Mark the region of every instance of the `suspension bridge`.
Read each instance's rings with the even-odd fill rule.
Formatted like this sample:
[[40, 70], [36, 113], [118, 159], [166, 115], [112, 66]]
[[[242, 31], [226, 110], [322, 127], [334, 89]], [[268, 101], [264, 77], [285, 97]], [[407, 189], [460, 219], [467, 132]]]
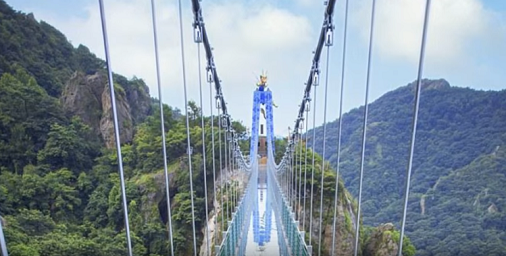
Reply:
[[[199, 69], [200, 105], [202, 109], [202, 87], [203, 79], [209, 86], [210, 92], [211, 130], [213, 169], [213, 201], [220, 209], [214, 219], [220, 234], [215, 234], [214, 243], [210, 238], [210, 227], [206, 228], [203, 243], [204, 255], [295, 255], [299, 256], [320, 255], [336, 255], [336, 219], [339, 190], [338, 186], [341, 143], [341, 124], [347, 37], [348, 0], [345, 4], [342, 56], [342, 68], [340, 84], [341, 95], [340, 101], [335, 191], [332, 222], [334, 227], [329, 251], [322, 250], [323, 196], [323, 185], [319, 191], [314, 190], [315, 153], [309, 161], [312, 165], [310, 180], [306, 175], [307, 153], [303, 168], [301, 159], [304, 139], [311, 141], [315, 149], [315, 128], [311, 136], [308, 132], [310, 107], [313, 102], [312, 124], [314, 129], [316, 113], [316, 91], [320, 86], [320, 80], [324, 80], [323, 145], [323, 160], [321, 170], [325, 169], [325, 148], [326, 128], [329, 55], [335, 36], [333, 16], [336, 0], [325, 1], [323, 22], [314, 53], [299, 109], [296, 113], [295, 125], [289, 136], [287, 147], [279, 163], [275, 161], [273, 92], [266, 87], [265, 81], [261, 81], [252, 93], [251, 141], [248, 154], [240, 150], [237, 133], [233, 128], [227, 105], [204, 21], [203, 10], [199, 0], [192, 0], [194, 43], [198, 44], [199, 68], [201, 59], [201, 45], [204, 50], [204, 57], [207, 63], [205, 71]], [[104, 46], [110, 87], [123, 206], [128, 255], [133, 256], [120, 141], [120, 135], [116, 108], [114, 83], [112, 73], [113, 67], [109, 52], [108, 36], [103, 1], [99, 0]], [[402, 255], [402, 251], [414, 148], [426, 38], [430, 6], [430, 0], [426, 0], [425, 12], [414, 105], [410, 149], [404, 193], [404, 204], [398, 248], [398, 255]], [[359, 239], [364, 167], [365, 145], [367, 137], [368, 98], [374, 28], [375, 0], [371, 0], [372, 12], [370, 16], [370, 27], [366, 86], [358, 201], [354, 222], [354, 256], [359, 254]], [[181, 0], [179, 0], [179, 12], [182, 71], [186, 112], [188, 156], [192, 154], [189, 130], [184, 48]], [[169, 181], [165, 134], [162, 133], [165, 186], [167, 197], [168, 230], [172, 255], [174, 255]], [[155, 0], [151, 0], [153, 29], [160, 109], [161, 131], [166, 131], [164, 126], [159, 64]], [[193, 240], [188, 242], [193, 248], [194, 256], [199, 252], [196, 236], [192, 158], [188, 157], [192, 216]], [[0, 220], [0, 244], [2, 255], [7, 256], [8, 252]], [[243, 175], [244, 182], [229, 182], [224, 172]], [[215, 154], [219, 154], [220, 166], [225, 162], [225, 170], [215, 170]], [[319, 209], [314, 209], [313, 198], [319, 194]], [[215, 150], [215, 140], [219, 142], [226, 140], [223, 152], [221, 142]], [[208, 201], [207, 184], [204, 178], [205, 201]], [[206, 157], [206, 143], [202, 143], [204, 162]], [[324, 71], [320, 67], [322, 54], [325, 58]], [[206, 223], [209, 223], [209, 210], [206, 203]], [[206, 140], [205, 129], [202, 129], [202, 141]], [[204, 116], [200, 123], [204, 128]], [[219, 130], [215, 139], [215, 129]], [[320, 175], [322, 185], [324, 175]], [[222, 172], [218, 179], [217, 171]], [[218, 127], [214, 127], [216, 118]], [[221, 184], [220, 189], [214, 184]], [[315, 243], [319, 248], [312, 248]], [[306, 151], [309, 143], [305, 143]], [[218, 112], [215, 116], [214, 109]]]

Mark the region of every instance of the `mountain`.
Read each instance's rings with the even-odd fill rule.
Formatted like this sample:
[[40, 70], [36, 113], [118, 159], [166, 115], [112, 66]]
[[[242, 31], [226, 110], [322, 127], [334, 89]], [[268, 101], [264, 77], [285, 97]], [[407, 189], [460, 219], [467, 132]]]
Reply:
[[[62, 33], [44, 21], [38, 22], [32, 13], [27, 15], [15, 11], [2, 0], [0, 4], [0, 18], [2, 22], [0, 26], [0, 76], [4, 74], [27, 73], [27, 75], [35, 79], [37, 85], [41, 87], [47, 96], [59, 99], [60, 103], [55, 103], [57, 108], [65, 113], [65, 117], [69, 119], [75, 115], [79, 116], [86, 124], [90, 126], [95, 134], [100, 135], [100, 140], [110, 148], [114, 145], [113, 130], [112, 122], [110, 122], [110, 99], [104, 61], [97, 58], [86, 46], [80, 45], [75, 49]], [[133, 137], [133, 126], [143, 121], [151, 111], [151, 101], [148, 87], [142, 80], [135, 78], [130, 80], [120, 75], [115, 74], [114, 80], [116, 84], [118, 109], [122, 140], [129, 143]]]
[[[43, 21], [38, 22], [33, 15], [14, 11], [5, 1], [0, 0], [0, 217], [3, 224], [10, 256], [126, 255], [126, 247], [116, 154], [114, 143], [110, 93], [104, 62], [82, 45], [74, 48], [62, 33]], [[157, 102], [150, 97], [147, 85], [139, 78], [128, 79], [118, 74], [114, 74], [126, 184], [134, 255], [166, 255], [170, 252], [167, 236], [166, 199], [164, 183], [159, 110], [152, 105]], [[164, 105], [171, 188], [171, 199], [174, 219], [173, 223], [176, 255], [191, 255], [191, 250], [186, 244], [193, 236], [188, 226], [189, 220], [188, 166], [184, 164], [186, 158], [186, 125], [180, 111]], [[204, 164], [211, 170], [211, 157], [206, 164], [202, 162], [202, 142], [200, 138], [200, 112], [194, 103], [190, 102], [192, 107], [191, 136], [194, 153], [194, 170], [200, 170]], [[204, 214], [204, 199], [203, 180], [213, 174], [196, 171], [194, 176], [197, 228], [202, 229]], [[202, 235], [197, 233], [198, 243], [202, 241]], [[234, 123], [240, 131], [240, 123]]]
[[[313, 153], [310, 149], [306, 150], [304, 144], [298, 144], [295, 149], [294, 166], [300, 166], [299, 175], [295, 177], [295, 186], [302, 180], [300, 187], [302, 201], [295, 208], [295, 214], [302, 217], [300, 222], [308, 224], [303, 225], [307, 240], [311, 234], [312, 240], [313, 255], [320, 255], [317, 249], [321, 247], [321, 255], [331, 255], [334, 248], [334, 255], [339, 256], [353, 255], [354, 251], [355, 232], [356, 228], [357, 203], [344, 184], [343, 180], [339, 179], [337, 203], [335, 202], [336, 174], [334, 169], [326, 163], [322, 181], [322, 172], [323, 158], [318, 154], [314, 154], [314, 169], [312, 163]], [[383, 223], [375, 228], [360, 226], [360, 245], [359, 254], [366, 256], [393, 256], [397, 255], [400, 232], [390, 223]], [[413, 256], [416, 250], [407, 236], [403, 243], [403, 256]], [[320, 194], [323, 186], [323, 195], [322, 220], [320, 220]], [[336, 208], [336, 225], [334, 228], [333, 217]], [[318, 245], [320, 233], [322, 234], [322, 246]], [[334, 247], [332, 241], [334, 233], [336, 239]]]
[[[408, 210], [406, 232], [417, 249], [417, 255], [506, 255], [506, 191], [504, 187], [506, 180], [505, 152], [506, 148], [506, 91], [482, 91], [451, 86], [444, 79], [434, 80], [425, 79], [422, 83], [421, 99]], [[388, 221], [400, 225], [413, 111], [415, 82], [387, 93], [369, 105], [363, 191], [363, 220], [365, 225], [377, 225]], [[357, 195], [360, 164], [364, 106], [343, 115], [341, 174], [346, 186], [353, 195]], [[327, 160], [336, 167], [338, 120], [327, 123]], [[323, 129], [319, 126], [316, 130], [316, 152], [322, 152]]]
[[[111, 99], [103, 60], [99, 59], [83, 45], [74, 48], [62, 33], [43, 21], [36, 21], [34, 15], [17, 12], [0, 0], [0, 220], [3, 224], [10, 256], [118, 256], [126, 254], [126, 236], [111, 112]], [[139, 78], [128, 79], [118, 74], [114, 75], [125, 182], [130, 228], [134, 255], [151, 256], [170, 255], [170, 246], [168, 236], [167, 201], [162, 150], [162, 137], [157, 100], [151, 98], [146, 84]], [[175, 255], [195, 255], [191, 243], [193, 237], [188, 165], [186, 119], [177, 109], [164, 105], [164, 116], [170, 190], [170, 201]], [[193, 151], [191, 156], [193, 173], [196, 237], [198, 245], [203, 249], [205, 229], [223, 210], [211, 199], [215, 194], [229, 204], [231, 195], [223, 192], [223, 184], [213, 184], [213, 162], [216, 166], [218, 178], [225, 166], [219, 158], [224, 152], [212, 157], [210, 117], [205, 117], [206, 140], [202, 141], [200, 124], [202, 112], [194, 102], [189, 102], [189, 134]], [[338, 241], [336, 245], [342, 256], [351, 253], [356, 203], [341, 181], [339, 188], [337, 233]], [[395, 254], [398, 232], [389, 224], [362, 233], [364, 255], [386, 256]], [[332, 229], [329, 217], [336, 174], [328, 167], [324, 172], [325, 184], [314, 183], [316, 191], [323, 186], [326, 190], [323, 254], [329, 254]], [[246, 128], [239, 122], [233, 122], [234, 129], [241, 138], [246, 136]], [[415, 248], [406, 239], [405, 255], [412, 256]], [[216, 243], [225, 230], [213, 230], [212, 243]], [[222, 175], [229, 188], [240, 182], [230, 180], [232, 175]], [[277, 141], [278, 159], [284, 150], [285, 141]], [[214, 227], [227, 226], [230, 219], [217, 220]], [[205, 223], [206, 205], [209, 209], [210, 223]], [[215, 141], [215, 149], [224, 148], [224, 142]], [[203, 160], [203, 146], [205, 142], [207, 159]], [[315, 178], [321, 177], [322, 172], [316, 168]], [[321, 166], [323, 161], [317, 156], [316, 165]], [[214, 138], [218, 138], [216, 117]], [[207, 181], [207, 201], [203, 182]], [[308, 231], [315, 236], [319, 231], [314, 229]], [[297, 209], [299, 214], [307, 209]], [[247, 148], [247, 142], [240, 143]]]

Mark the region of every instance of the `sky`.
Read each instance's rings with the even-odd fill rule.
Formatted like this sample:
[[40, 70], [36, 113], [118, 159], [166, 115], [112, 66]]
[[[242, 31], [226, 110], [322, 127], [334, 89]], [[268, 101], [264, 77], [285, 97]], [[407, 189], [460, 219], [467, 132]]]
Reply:
[[[269, 87], [273, 92], [274, 101], [279, 107], [274, 110], [275, 134], [286, 135], [289, 127], [293, 127], [310, 69], [314, 50], [323, 20], [324, 2], [311, 0], [203, 0], [201, 4], [205, 23], [228, 108], [233, 119], [243, 121], [243, 125], [250, 126], [253, 93], [259, 75], [264, 70], [268, 72]], [[468, 87], [480, 90], [503, 90], [506, 86], [506, 0], [435, 0], [431, 4], [423, 77], [431, 79], [445, 78], [452, 86]], [[425, 0], [376, 0], [369, 98], [371, 102], [387, 92], [416, 80], [420, 50]], [[158, 98], [150, 0], [104, 0], [112, 66], [113, 71], [129, 78], [140, 77], [148, 84], [152, 96]], [[57, 0], [6, 0], [15, 9], [27, 13], [34, 13], [36, 19], [46, 21], [64, 33], [74, 46], [85, 45], [100, 58], [105, 58], [98, 1], [94, 0], [65, 1]], [[347, 47], [344, 77], [344, 113], [364, 104], [372, 0], [352, 0], [349, 4]], [[184, 96], [178, 10], [177, 1], [165, 1], [155, 0], [159, 43], [162, 95], [163, 102], [184, 110]], [[341, 74], [345, 0], [337, 2], [334, 18], [335, 27], [334, 44], [330, 49], [326, 122], [338, 118]], [[186, 77], [188, 89], [188, 98], [199, 103], [199, 96], [197, 44], [193, 43], [192, 26], [193, 16], [189, 1], [183, 1], [183, 31]], [[316, 126], [324, 123], [325, 79], [326, 49], [321, 56], [322, 78], [316, 94], [317, 105]], [[203, 81], [203, 112], [210, 115], [209, 86]], [[201, 66], [204, 71], [206, 61], [202, 56]]]

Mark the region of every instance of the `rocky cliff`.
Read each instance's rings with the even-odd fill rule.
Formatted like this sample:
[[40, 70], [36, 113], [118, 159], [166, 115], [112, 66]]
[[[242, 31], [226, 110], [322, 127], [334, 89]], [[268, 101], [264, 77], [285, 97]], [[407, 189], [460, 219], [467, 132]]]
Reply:
[[[77, 115], [87, 124], [92, 128], [95, 133], [101, 137], [107, 148], [111, 148], [115, 146], [113, 116], [107, 75], [101, 72], [90, 74], [85, 74], [81, 72], [75, 72], [65, 85], [60, 99], [64, 108], [69, 115]], [[123, 143], [132, 142], [134, 131], [134, 125], [143, 121], [150, 111], [150, 99], [147, 87], [141, 80], [135, 80], [129, 81], [119, 78], [123, 85], [115, 83], [116, 100], [121, 142]]]
[[[352, 203], [353, 199], [349, 193], [344, 187], [341, 182], [339, 185], [339, 197], [337, 205], [335, 236], [335, 251], [336, 255], [353, 255], [354, 231], [356, 226], [355, 223], [356, 210]], [[322, 229], [324, 230], [322, 238], [323, 242], [322, 251], [322, 255], [330, 255], [332, 250], [333, 229], [334, 197], [324, 197], [323, 220]], [[315, 189], [314, 192], [313, 209], [311, 230], [311, 234], [313, 243], [313, 255], [317, 255], [318, 245], [320, 216], [319, 209], [320, 206], [319, 201], [319, 189]], [[305, 217], [304, 224], [306, 232], [309, 232], [310, 216], [310, 202], [306, 200], [306, 214], [299, 208], [299, 213], [304, 219]], [[305, 236], [308, 237], [309, 233]], [[310, 189], [308, 185], [308, 191]]]

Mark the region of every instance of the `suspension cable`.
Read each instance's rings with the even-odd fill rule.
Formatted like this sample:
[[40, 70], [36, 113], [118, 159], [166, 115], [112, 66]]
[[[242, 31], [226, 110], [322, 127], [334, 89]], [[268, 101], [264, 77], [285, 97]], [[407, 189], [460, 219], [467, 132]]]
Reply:
[[231, 143], [233, 135], [231, 134], [230, 133], [228, 140], [229, 138], [228, 145], [229, 143], [228, 152], [228, 158], [229, 170], [231, 182], [231, 196], [230, 194], [231, 202], [231, 215], [233, 219], [233, 213], [235, 212], [234, 197], [235, 190], [234, 171], [232, 155], [232, 143]]
[[227, 222], [231, 216], [230, 196], [231, 184], [229, 186], [230, 177], [228, 167], [229, 169], [228, 162], [228, 152], [227, 148], [228, 140], [228, 133], [225, 129], [224, 138], [224, 152], [225, 172], [226, 175], [225, 178], [225, 188], [226, 198]]
[[207, 67], [208, 73], [208, 80], [212, 80], [214, 82], [216, 93], [216, 100], [220, 103], [221, 112], [224, 118], [222, 126], [226, 131], [231, 127], [231, 122], [230, 118], [228, 114], [226, 103], [222, 92], [221, 81], [219, 78], [214, 60], [214, 57], [212, 53], [212, 49], [207, 34], [205, 26], [203, 19], [202, 12], [199, 0], [192, 0], [192, 10], [194, 14], [194, 25], [195, 33], [199, 33], [199, 41], [203, 42], [206, 57], [208, 65]]
[[237, 156], [238, 145], [237, 145], [234, 140], [234, 149], [233, 154], [234, 166], [235, 174], [237, 182], [237, 188], [235, 198], [236, 201], [235, 202], [236, 206], [239, 206], [239, 200], [240, 200], [239, 196], [240, 196], [239, 192], [241, 187], [241, 183], [240, 174], [239, 172], [240, 168]]
[[307, 154], [308, 146], [307, 142], [308, 134], [308, 118], [309, 112], [310, 111], [306, 110], [305, 127], [305, 146], [304, 159], [305, 157], [304, 164], [304, 199], [303, 208], [304, 214], [303, 219], [302, 230], [305, 230], [305, 226], [306, 212], [306, 201], [307, 195], [306, 197], [307, 187]]
[[153, 31], [154, 41], [155, 57], [156, 69], [157, 83], [159, 103], [161, 127], [163, 156], [164, 170], [165, 181], [166, 199], [168, 214], [168, 228], [170, 243], [171, 255], [175, 255], [174, 250], [173, 236], [171, 210], [170, 196], [169, 181], [166, 146], [165, 126], [164, 121], [164, 114], [162, 98], [161, 80], [160, 75], [159, 59], [158, 42], [156, 20], [156, 9], [155, 5], [154, 0], [151, 0], [152, 14]]
[[[239, 155], [238, 151], [240, 151], [240, 148], [237, 141], [235, 141], [234, 144], [235, 144], [234, 148], [235, 148], [234, 152], [234, 156], [236, 176], [237, 181], [238, 185], [238, 188], [236, 192], [236, 205], [239, 206], [240, 200], [240, 196], [239, 192], [243, 185], [241, 185], [242, 183], [242, 178], [240, 177], [240, 173], [241, 167], [239, 161]], [[245, 192], [245, 190], [242, 191]]]
[[417, 124], [421, 90], [425, 50], [428, 22], [430, 11], [430, 5], [431, 1], [427, 0], [426, 2], [424, 22], [422, 36], [419, 64], [418, 70], [418, 74], [415, 98], [414, 111], [412, 125], [412, 133], [410, 147], [409, 159], [408, 163], [406, 181], [404, 199], [404, 204], [402, 220], [400, 237], [398, 255], [402, 256], [402, 252], [404, 235], [405, 226], [407, 211], [409, 196], [411, 175], [412, 173], [412, 167], [414, 154], [415, 140], [417, 128]]
[[316, 88], [315, 88], [313, 96], [313, 105], [314, 103], [313, 110], [314, 108], [313, 115], [313, 123], [312, 127], [313, 131], [312, 144], [312, 168], [311, 181], [310, 212], [309, 236], [309, 244], [311, 245], [312, 240], [312, 236], [313, 204], [314, 183], [315, 158], [315, 143], [316, 131], [315, 127], [316, 119], [316, 102], [317, 104], [316, 96], [317, 96], [316, 92]]
[[205, 128], [204, 117], [202, 85], [202, 78], [201, 69], [202, 71], [201, 62], [201, 56], [200, 49], [201, 45], [199, 41], [197, 44], [198, 71], [199, 85], [200, 100], [201, 116], [201, 123], [202, 147], [203, 168], [204, 190], [205, 211], [206, 225], [206, 235], [207, 255], [210, 256], [210, 237], [208, 211], [207, 188], [207, 170], [206, 166], [207, 164], [206, 153]]
[[[294, 201], [295, 201], [294, 199], [296, 195], [295, 196], [294, 183], [295, 178], [296, 160], [295, 148], [292, 148], [292, 157], [293, 163], [292, 161], [292, 166], [290, 174], [290, 184], [291, 198], [290, 203], [292, 207], [292, 211], [295, 211]], [[296, 135], [294, 142], [293, 140], [293, 145], [296, 145]], [[294, 131], [295, 133], [295, 130]]]
[[342, 62], [341, 67], [340, 97], [339, 104], [338, 131], [337, 156], [336, 175], [334, 206], [333, 220], [332, 251], [331, 255], [335, 255], [336, 228], [337, 216], [338, 195], [339, 183], [340, 165], [342, 133], [342, 117], [343, 103], [344, 87], [345, 69], [346, 57], [347, 35], [348, 13], [349, 1], [347, 0], [345, 2], [344, 30], [343, 33]]
[[[291, 198], [290, 203], [292, 207], [292, 211], [295, 211], [295, 207], [294, 202], [295, 202], [296, 192], [294, 189], [294, 184], [296, 173], [297, 166], [296, 168], [297, 161], [297, 157], [295, 148], [293, 148], [292, 151], [292, 160], [293, 158], [292, 166], [290, 174], [290, 184]], [[294, 134], [296, 135], [294, 138], [293, 144], [296, 145], [297, 141], [297, 136], [298, 136], [295, 130], [294, 129]]]
[[289, 141], [290, 148], [289, 149], [289, 158], [290, 162], [288, 171], [287, 176], [286, 186], [287, 186], [288, 201], [291, 208], [291, 190], [290, 186], [291, 180], [291, 175], [293, 168], [293, 149], [291, 146], [293, 142], [293, 140], [292, 134], [290, 128], [289, 129], [289, 138], [292, 138], [292, 140]]
[[[215, 204], [219, 204], [218, 203], [216, 196], [217, 193], [216, 184], [217, 181], [216, 178], [215, 147], [214, 121], [213, 106], [212, 85], [211, 81], [209, 81], [209, 85], [210, 115], [211, 132], [212, 160], [213, 182], [213, 207], [215, 210], [214, 216], [215, 222], [214, 220], [215, 228], [215, 236], [217, 236], [218, 232], [216, 232], [217, 226], [216, 224], [218, 220], [218, 214], [217, 207], [215, 207]], [[215, 237], [215, 241], [217, 240]]]
[[3, 253], [0, 255], [7, 256], [8, 256], [8, 254], [6, 242], [5, 237], [3, 231], [2, 219], [3, 220], [1, 216], [0, 217], [0, 251]]
[[294, 189], [294, 183], [296, 174], [297, 166], [297, 161], [296, 146], [298, 142], [298, 135], [294, 129], [295, 138], [294, 136], [294, 138], [293, 157], [293, 162], [291, 176], [291, 181], [292, 195], [291, 202], [292, 208], [292, 212], [294, 212], [296, 211], [296, 207], [294, 204], [295, 201], [296, 203], [296, 192]]
[[230, 183], [230, 189], [229, 193], [230, 199], [229, 197], [231, 219], [232, 219], [234, 211], [235, 211], [234, 204], [234, 184], [233, 169], [231, 157], [231, 146], [232, 146], [230, 142], [231, 140], [231, 134], [229, 134], [226, 143], [228, 144], [227, 155], [228, 159], [227, 157], [228, 172]]
[[319, 226], [318, 251], [318, 255], [321, 255], [322, 233], [323, 233], [322, 229], [323, 215], [323, 195], [324, 183], [325, 163], [326, 141], [326, 130], [327, 125], [326, 121], [327, 111], [327, 100], [328, 82], [330, 55], [330, 45], [327, 45], [326, 50], [327, 54], [326, 55], [326, 60], [325, 83], [324, 105], [323, 130], [323, 143], [322, 157], [321, 172], [320, 195], [320, 211]]
[[109, 53], [109, 48], [107, 32], [106, 20], [104, 7], [103, 0], [99, 0], [99, 5], [100, 11], [104, 45], [108, 76], [110, 95], [113, 117], [114, 126], [115, 138], [117, 153], [119, 173], [120, 179], [120, 183], [122, 195], [122, 200], [124, 215], [125, 228], [126, 232], [127, 244], [128, 252], [129, 256], [133, 256], [132, 246], [131, 241], [127, 202], [124, 176], [122, 155], [121, 150], [121, 144], [118, 119], [114, 85], [112, 71], [111, 59]]
[[370, 79], [371, 60], [372, 54], [373, 37], [374, 27], [375, 6], [376, 0], [372, 0], [372, 7], [371, 16], [370, 29], [369, 48], [367, 69], [366, 88], [365, 95], [363, 131], [360, 167], [359, 189], [358, 202], [358, 207], [356, 219], [355, 242], [354, 252], [354, 256], [358, 255], [359, 238], [360, 218], [362, 198], [363, 175], [364, 171], [365, 150], [366, 144], [367, 129], [368, 107], [368, 98]]
[[[234, 187], [232, 195], [232, 200], [234, 213], [237, 205], [236, 203], [236, 199], [238, 184], [235, 183], [238, 182], [234, 179], [238, 178], [236, 176], [235, 162], [233, 150], [232, 145], [229, 147], [230, 155], [230, 159], [232, 174], [232, 179], [234, 183]], [[231, 144], [233, 144], [232, 141]]]
[[221, 120], [221, 107], [219, 103], [217, 101], [218, 117], [218, 130], [219, 152], [219, 159], [220, 181], [220, 193], [221, 209], [220, 207], [222, 221], [221, 222], [221, 227], [220, 234], [223, 242], [224, 237], [222, 236], [224, 228], [225, 218], [224, 212], [225, 208], [224, 204], [223, 199], [225, 192], [223, 180], [223, 170], [222, 165], [223, 167], [222, 156], [222, 138], [221, 133], [222, 135]]
[[[332, 23], [332, 18], [336, 1], [334, 0], [330, 0], [326, 3], [327, 7], [325, 13], [324, 26], [322, 27], [316, 49], [314, 52], [312, 65], [307, 82], [305, 84], [306, 86], [304, 90], [304, 97], [299, 109], [299, 113], [295, 124], [294, 131], [298, 131], [305, 111], [309, 108], [309, 97], [312, 87], [318, 85], [320, 69], [319, 68], [319, 61], [324, 43], [326, 45], [330, 42], [331, 38], [329, 33], [329, 29]], [[311, 189], [310, 206], [309, 240], [310, 245], [312, 241], [312, 223], [313, 203], [314, 183], [315, 147], [315, 125], [316, 111], [313, 112], [313, 136], [312, 159]], [[285, 164], [288, 159], [289, 161], [290, 153], [295, 145], [290, 143], [281, 163]], [[316, 109], [316, 89], [314, 89], [314, 106]], [[293, 142], [296, 135], [294, 132], [290, 137]], [[305, 229], [305, 218], [304, 216], [303, 226]], [[307, 148], [307, 132], [306, 134], [306, 150]], [[306, 152], [306, 158], [307, 156], [307, 150]], [[306, 178], [306, 173], [305, 174], [305, 180]], [[288, 163], [289, 167], [290, 163]], [[305, 197], [304, 202], [305, 204]]]
[[239, 192], [240, 184], [239, 171], [239, 167], [238, 160], [236, 154], [237, 150], [238, 150], [237, 146], [235, 139], [234, 141], [234, 149], [232, 153], [233, 157], [233, 168], [235, 175], [237, 184], [237, 188], [235, 192], [235, 202], [236, 208], [239, 204]]
[[179, 13], [180, 33], [181, 52], [182, 62], [182, 72], [183, 76], [184, 96], [186, 117], [186, 124], [187, 146], [188, 164], [189, 170], [190, 190], [191, 206], [192, 218], [193, 240], [193, 244], [194, 256], [197, 256], [196, 233], [195, 221], [194, 200], [193, 181], [192, 158], [190, 134], [189, 116], [187, 94], [186, 76], [185, 69], [184, 41], [183, 32], [182, 10], [181, 1], [182, 0], [178, 0]]
[[291, 206], [291, 190], [290, 185], [291, 179], [291, 175], [293, 163], [293, 152], [291, 149], [290, 154], [290, 158], [289, 156], [290, 163], [289, 168], [287, 174], [286, 181], [286, 185], [288, 197], [288, 201], [290, 206]]
[[301, 202], [302, 192], [302, 127], [300, 127], [299, 138], [299, 175], [298, 198], [298, 203], [297, 216], [300, 221], [301, 218], [301, 213], [300, 215], [302, 208]]
[[[291, 158], [290, 151], [288, 151], [288, 162], [285, 168], [283, 180], [284, 185], [285, 189], [285, 195], [288, 199], [289, 198], [288, 181], [289, 174], [291, 163]], [[288, 150], [290, 150], [289, 147]], [[289, 136], [290, 138], [290, 135]]]
[[[333, 15], [334, 9], [337, 0], [328, 0], [324, 15], [324, 23], [321, 30], [316, 48], [314, 52], [313, 57], [312, 66], [306, 83], [305, 84], [306, 86], [304, 90], [304, 97], [301, 103], [305, 103], [304, 101], [305, 97], [310, 95], [311, 90], [312, 86], [317, 85], [318, 81], [319, 70], [318, 66], [322, 50], [324, 45], [327, 40], [328, 32], [327, 22], [331, 20]], [[301, 104], [300, 108], [299, 106], [298, 117], [302, 117], [306, 107], [306, 104]], [[300, 120], [296, 120], [295, 127], [295, 131], [300, 125]], [[198, 1], [194, 0], [192, 1]]]

